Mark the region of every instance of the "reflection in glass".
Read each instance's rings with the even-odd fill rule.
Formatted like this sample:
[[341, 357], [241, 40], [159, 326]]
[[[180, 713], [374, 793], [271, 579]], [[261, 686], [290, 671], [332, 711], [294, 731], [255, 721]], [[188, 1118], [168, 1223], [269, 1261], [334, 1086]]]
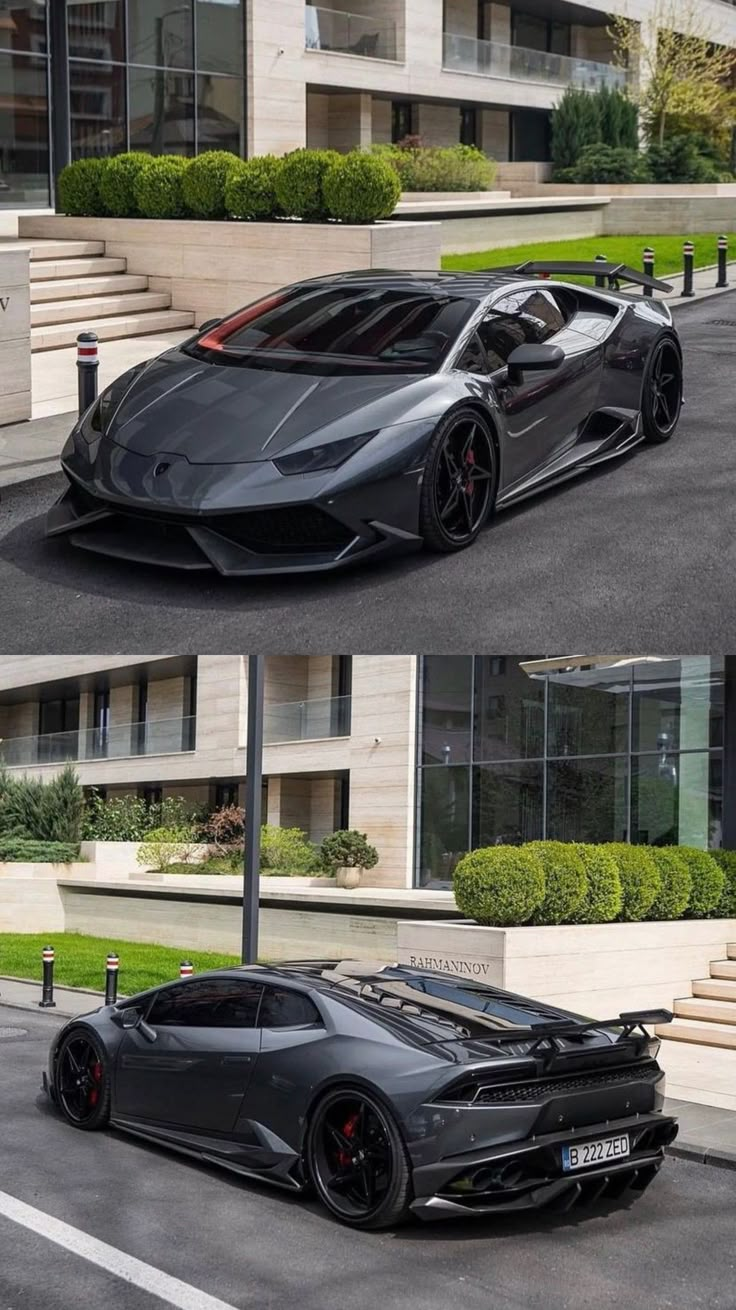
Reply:
[[544, 680], [530, 677], [521, 666], [521, 661], [530, 658], [518, 656], [490, 656], [479, 658], [476, 663], [475, 714], [475, 758], [481, 760], [533, 758], [542, 756], [544, 751]]
[[473, 848], [499, 844], [517, 844], [540, 839], [543, 834], [543, 763], [515, 763], [477, 766], [473, 772]]
[[49, 203], [49, 168], [47, 66], [46, 59], [0, 53], [0, 204], [19, 206], [32, 205], [42, 207]]
[[723, 744], [724, 666], [723, 659], [706, 656], [698, 656], [637, 665], [634, 670], [633, 749], [641, 751], [690, 750], [719, 747]]
[[590, 842], [625, 841], [627, 837], [627, 758], [565, 760], [548, 763], [547, 836], [551, 840]]
[[721, 846], [723, 792], [722, 777], [723, 767], [721, 751], [709, 753], [646, 755], [635, 757], [632, 763], [632, 839], [639, 844], [662, 845], [688, 845], [705, 848]]
[[0, 0], [0, 50], [5, 49], [44, 55], [47, 51], [46, 24], [46, 0]]
[[201, 74], [197, 76], [198, 114], [198, 152], [213, 149], [226, 150], [241, 156], [244, 150], [242, 115], [242, 79]]
[[588, 670], [575, 670], [551, 675], [549, 679], [549, 699], [548, 754], [552, 756], [570, 756], [619, 753], [628, 749], [628, 733], [630, 669], [597, 668]]
[[145, 150], [155, 154], [165, 153], [189, 156], [194, 153], [194, 116], [193, 93], [194, 75], [190, 73], [171, 72], [161, 69], [129, 68], [130, 121], [130, 149]]
[[129, 59], [131, 63], [151, 65], [162, 67], [193, 68], [193, 0], [128, 0], [129, 30]]
[[76, 159], [82, 157], [111, 155], [126, 149], [125, 69], [121, 66], [88, 63], [70, 60], [70, 108], [72, 157]]
[[428, 656], [423, 659], [422, 674], [422, 758], [424, 763], [456, 764], [470, 759], [472, 673], [472, 656]]
[[449, 880], [458, 861], [469, 849], [469, 768], [465, 766], [433, 766], [422, 770], [421, 797], [422, 830], [420, 860], [420, 878], [424, 884], [431, 879]]
[[215, 72], [233, 73], [242, 76], [244, 67], [243, 42], [243, 17], [241, 0], [196, 0], [197, 61], [199, 69]]
[[71, 0], [67, 9], [67, 22], [70, 56], [105, 62], [124, 62], [126, 58], [124, 32], [124, 0]]

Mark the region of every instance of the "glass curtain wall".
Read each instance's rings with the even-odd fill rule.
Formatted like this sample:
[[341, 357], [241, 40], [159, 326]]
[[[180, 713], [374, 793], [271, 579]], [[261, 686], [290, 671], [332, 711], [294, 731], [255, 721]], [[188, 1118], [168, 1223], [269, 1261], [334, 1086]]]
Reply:
[[0, 0], [0, 207], [46, 207], [49, 201], [50, 153], [49, 82], [47, 17], [46, 0]]
[[591, 842], [621, 840], [639, 843], [720, 847], [723, 799], [724, 661], [709, 657], [651, 658], [550, 668], [548, 661], [522, 656], [494, 657], [430, 656], [422, 658], [420, 678], [417, 883], [448, 879], [457, 861], [469, 848], [504, 843], [516, 844], [541, 838]]

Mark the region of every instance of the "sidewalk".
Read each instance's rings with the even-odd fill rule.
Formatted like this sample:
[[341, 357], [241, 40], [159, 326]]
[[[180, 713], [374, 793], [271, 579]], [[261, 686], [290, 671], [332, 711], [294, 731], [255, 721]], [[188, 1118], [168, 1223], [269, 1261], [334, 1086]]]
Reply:
[[58, 472], [60, 453], [77, 417], [76, 410], [51, 416], [0, 427], [0, 487], [5, 487]]
[[669, 1153], [674, 1156], [720, 1167], [736, 1170], [736, 1112], [725, 1110], [718, 1107], [666, 1098], [665, 1112], [673, 1115], [679, 1120], [679, 1134], [672, 1146], [668, 1148]]

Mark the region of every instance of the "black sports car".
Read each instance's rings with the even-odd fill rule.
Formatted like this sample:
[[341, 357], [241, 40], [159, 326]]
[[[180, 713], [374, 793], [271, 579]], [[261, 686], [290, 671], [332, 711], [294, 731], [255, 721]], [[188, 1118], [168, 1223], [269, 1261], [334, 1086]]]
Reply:
[[[654, 298], [619, 292], [618, 277], [640, 282], [648, 292], [668, 286], [622, 266], [599, 264], [532, 265], [478, 273], [354, 272], [301, 282], [204, 329], [182, 345], [122, 375], [80, 419], [63, 450], [62, 465], [70, 486], [48, 515], [47, 532], [93, 552], [184, 569], [215, 569], [226, 575], [329, 570], [397, 549], [458, 550], [472, 543], [492, 512], [632, 448], [640, 441], [665, 442], [677, 426], [682, 400], [682, 356], [668, 307]], [[594, 273], [610, 287], [576, 287], [536, 275], [545, 271]]]
[[234, 967], [169, 984], [71, 1021], [54, 1038], [45, 1086], [70, 1123], [87, 1130], [111, 1125], [233, 1171], [301, 1192], [310, 1185], [337, 1219], [365, 1229], [392, 1226], [414, 1212], [423, 1218], [484, 1214], [546, 1206], [566, 1209], [575, 1203], [648, 1187], [678, 1129], [674, 1120], [661, 1114], [665, 1078], [655, 1059], [659, 1044], [642, 1026], [672, 1019], [668, 1011], [639, 1012], [595, 1022], [480, 984], [430, 970], [355, 962], [311, 961], [277, 966]]

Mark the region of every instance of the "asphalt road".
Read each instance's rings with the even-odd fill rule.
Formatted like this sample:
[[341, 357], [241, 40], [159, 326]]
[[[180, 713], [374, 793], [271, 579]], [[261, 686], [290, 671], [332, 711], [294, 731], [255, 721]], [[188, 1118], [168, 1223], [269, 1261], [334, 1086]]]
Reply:
[[470, 551], [448, 557], [415, 555], [324, 578], [228, 580], [203, 574], [192, 577], [96, 558], [42, 538], [43, 515], [63, 485], [56, 475], [6, 491], [0, 504], [0, 652], [131, 653], [163, 649], [181, 652], [421, 652], [598, 649], [627, 652], [649, 648], [690, 653], [732, 650], [736, 632], [736, 292], [677, 310], [685, 354], [687, 408], [674, 439], [663, 447], [641, 448], [628, 457], [499, 516]]
[[[0, 1306], [5, 1310], [79, 1310], [80, 1306], [112, 1305], [117, 1310], [154, 1310], [164, 1304], [200, 1306], [202, 1292], [238, 1310], [373, 1310], [377, 1307], [434, 1310], [461, 1304], [464, 1310], [641, 1310], [734, 1310], [736, 1260], [733, 1239], [736, 1204], [736, 1172], [670, 1159], [647, 1193], [628, 1207], [620, 1203], [562, 1216], [535, 1215], [470, 1223], [415, 1224], [383, 1234], [354, 1233], [337, 1225], [316, 1205], [243, 1181], [115, 1133], [84, 1133], [67, 1126], [38, 1093], [40, 1073], [57, 1018], [0, 1006], [0, 1207], [17, 1199], [91, 1237], [194, 1289], [192, 1301], [170, 1301], [123, 1280], [49, 1240], [42, 1221], [34, 1232], [0, 1213]], [[14, 1027], [27, 1035], [6, 1035]]]

